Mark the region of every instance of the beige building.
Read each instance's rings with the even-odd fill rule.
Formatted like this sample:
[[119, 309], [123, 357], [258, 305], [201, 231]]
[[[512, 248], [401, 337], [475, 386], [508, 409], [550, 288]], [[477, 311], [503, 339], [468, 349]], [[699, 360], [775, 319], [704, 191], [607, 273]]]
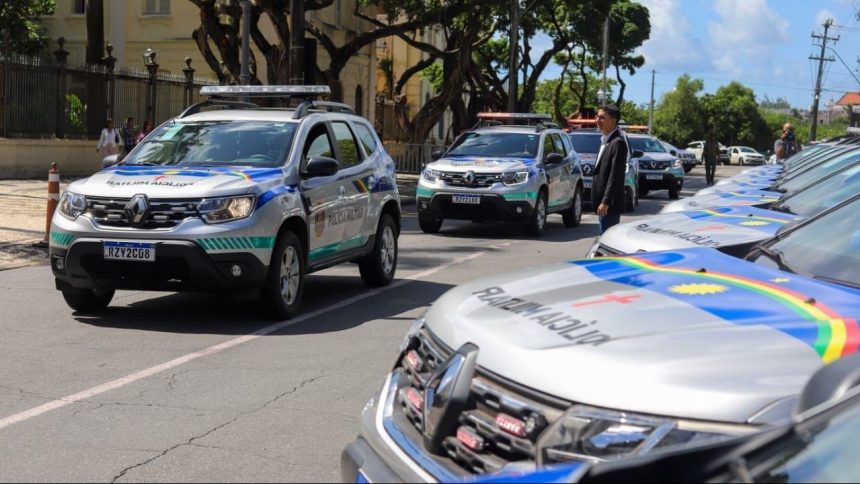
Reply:
[[[143, 55], [147, 48], [153, 49], [161, 71], [180, 75], [185, 66], [184, 59], [190, 57], [197, 76], [207, 78], [216, 77], [204, 60], [190, 35], [199, 25], [199, 12], [196, 6], [188, 0], [104, 0], [105, 40], [112, 45], [118, 68], [144, 69]], [[379, 59], [390, 59], [393, 66], [395, 82], [406, 69], [420, 60], [424, 54], [399, 39], [390, 37], [366, 48], [352, 59], [341, 74], [344, 102], [355, 106], [357, 111], [373, 121], [377, 121], [376, 104], [377, 94], [386, 94], [384, 73], [379, 68]], [[85, 0], [56, 0], [57, 7], [55, 15], [42, 18], [52, 40], [50, 51], [57, 50], [56, 38], [63, 36], [66, 40], [65, 49], [70, 52], [68, 61], [70, 65], [84, 64], [86, 48]], [[352, 14], [356, 0], [337, 0], [334, 5], [323, 10], [307, 12], [306, 21], [319, 27], [330, 36], [336, 45], [340, 45], [351, 37], [372, 27], [368, 23]], [[432, 94], [432, 86], [419, 76], [414, 76], [404, 89], [405, 105], [410, 116], [414, 115]], [[438, 45], [445, 45], [439, 28], [429, 28], [420, 33], [422, 40]], [[258, 78], [266, 83], [265, 59], [255, 51], [258, 64]], [[318, 66], [325, 70], [329, 61], [326, 51], [320, 47], [317, 52]], [[270, 41], [275, 42], [277, 38], [271, 25], [262, 25], [261, 29]], [[451, 125], [444, 121], [434, 132], [434, 138], [444, 138], [444, 126]], [[385, 129], [386, 138], [394, 131]]]

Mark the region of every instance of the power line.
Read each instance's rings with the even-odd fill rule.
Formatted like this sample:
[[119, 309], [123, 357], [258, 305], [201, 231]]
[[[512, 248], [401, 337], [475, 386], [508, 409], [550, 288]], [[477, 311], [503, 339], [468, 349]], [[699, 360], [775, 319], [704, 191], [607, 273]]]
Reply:
[[835, 43], [839, 40], [839, 36], [835, 37], [829, 37], [828, 32], [833, 23], [833, 19], [829, 19], [823, 24], [824, 30], [823, 35], [812, 33], [812, 38], [820, 40], [821, 54], [817, 57], [810, 56], [810, 59], [817, 60], [819, 63], [812, 108], [811, 118], [810, 141], [815, 141], [817, 134], [819, 101], [821, 90], [822, 79], [824, 71], [824, 62], [834, 62], [833, 57], [825, 57], [825, 51], [829, 39]]

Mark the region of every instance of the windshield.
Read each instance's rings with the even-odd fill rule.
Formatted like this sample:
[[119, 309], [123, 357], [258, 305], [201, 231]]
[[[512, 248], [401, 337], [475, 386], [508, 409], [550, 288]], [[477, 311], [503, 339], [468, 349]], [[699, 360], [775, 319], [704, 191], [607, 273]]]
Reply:
[[822, 178], [860, 160], [860, 151], [851, 151], [829, 159], [811, 169], [801, 172], [782, 181], [776, 187], [788, 193], [792, 193], [804, 188]]
[[574, 146], [576, 153], [599, 153], [601, 142], [601, 135], [597, 134], [571, 134], [569, 137]]
[[665, 150], [660, 142], [652, 138], [635, 138], [631, 137], [628, 138], [631, 150], [638, 150], [647, 153], [665, 153]]
[[860, 477], [860, 463], [856, 456], [856, 449], [854, 443], [860, 429], [860, 406], [854, 405], [825, 423], [816, 426], [801, 436], [785, 439], [778, 448], [767, 452], [762, 452], [761, 456], [751, 455], [747, 458], [751, 468], [756, 468], [755, 482], [783, 482], [802, 483], [827, 482], [857, 482]]
[[[860, 209], [860, 198], [812, 221], [781, 239], [764, 247], [770, 254], [763, 252], [754, 252], [753, 260], [757, 263], [773, 267], [781, 265], [801, 274], [860, 287], [860, 218], [857, 214]], [[781, 261], [774, 261], [773, 253], [780, 256]]]
[[809, 166], [827, 159], [838, 154], [849, 151], [845, 147], [819, 151], [811, 149], [791, 157], [784, 162], [786, 176], [796, 173], [803, 170]]
[[741, 152], [746, 153], [750, 153], [757, 154], [757, 151], [753, 150], [752, 148], [746, 147], [741, 147], [740, 150]]
[[774, 205], [774, 209], [781, 210], [805, 217], [810, 217], [834, 206], [860, 192], [860, 164], [855, 164], [854, 166], [821, 181]]
[[459, 138], [445, 156], [466, 156], [521, 157], [533, 158], [537, 156], [539, 138], [539, 134], [480, 132], [469, 132]]
[[264, 167], [277, 167], [284, 164], [298, 123], [262, 121], [216, 121], [195, 123], [175, 123], [162, 126], [123, 160], [123, 164], [137, 164], [183, 166], [203, 166], [234, 165]]

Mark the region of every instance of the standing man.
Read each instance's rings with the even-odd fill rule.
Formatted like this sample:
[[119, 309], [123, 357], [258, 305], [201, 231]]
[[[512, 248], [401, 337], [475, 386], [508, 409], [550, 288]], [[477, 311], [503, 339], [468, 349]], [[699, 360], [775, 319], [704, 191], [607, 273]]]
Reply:
[[714, 180], [716, 167], [719, 156], [719, 146], [716, 140], [716, 137], [713, 130], [709, 135], [703, 147], [703, 151], [702, 155], [705, 163], [706, 178], [706, 182], [709, 186], [714, 184]]
[[600, 108], [597, 117], [597, 124], [603, 135], [601, 139], [601, 145], [594, 168], [591, 196], [592, 206], [596, 207], [601, 234], [614, 225], [618, 224], [625, 205], [624, 182], [628, 156], [628, 147], [623, 135], [618, 128], [618, 122], [620, 118], [619, 108], [613, 105], [607, 105]]
[[137, 145], [138, 130], [134, 125], [135, 117], [128, 117], [125, 124], [122, 128], [123, 146], [123, 150], [122, 157], [124, 157]]
[[800, 144], [796, 139], [794, 126], [790, 123], [784, 123], [783, 130], [781, 137], [774, 142], [774, 150], [777, 159], [777, 163], [781, 163], [802, 150]]

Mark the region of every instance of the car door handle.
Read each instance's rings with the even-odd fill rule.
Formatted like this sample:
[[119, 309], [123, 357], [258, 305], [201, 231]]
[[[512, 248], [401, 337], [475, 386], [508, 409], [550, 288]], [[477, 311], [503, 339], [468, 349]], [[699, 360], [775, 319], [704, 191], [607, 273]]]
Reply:
[[344, 186], [340, 186], [338, 190], [338, 197], [342, 199], [343, 198], [345, 197], [346, 191], [345, 187]]

